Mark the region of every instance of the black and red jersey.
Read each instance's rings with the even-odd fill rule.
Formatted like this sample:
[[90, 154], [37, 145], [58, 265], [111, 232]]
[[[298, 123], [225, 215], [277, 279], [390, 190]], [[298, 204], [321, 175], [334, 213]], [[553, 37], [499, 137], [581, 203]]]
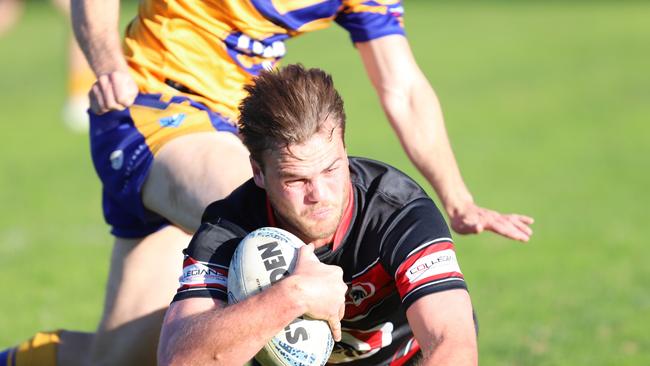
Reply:
[[[405, 365], [420, 349], [412, 334], [406, 318], [406, 309], [416, 300], [428, 294], [451, 289], [467, 289], [458, 264], [449, 230], [441, 214], [433, 202], [418, 184], [395, 168], [379, 162], [361, 158], [349, 158], [353, 199], [345, 211], [331, 245], [317, 249], [316, 253], [321, 262], [339, 266], [343, 269], [345, 282], [348, 286], [345, 315], [342, 321], [342, 341], [336, 343], [328, 364], [363, 365]], [[184, 268], [180, 287], [173, 301], [194, 297], [213, 297], [227, 302], [227, 271], [233, 253], [238, 243], [247, 233], [264, 226], [277, 226], [264, 190], [257, 187], [251, 179], [224, 199], [213, 203], [205, 211], [202, 224], [185, 251]]]

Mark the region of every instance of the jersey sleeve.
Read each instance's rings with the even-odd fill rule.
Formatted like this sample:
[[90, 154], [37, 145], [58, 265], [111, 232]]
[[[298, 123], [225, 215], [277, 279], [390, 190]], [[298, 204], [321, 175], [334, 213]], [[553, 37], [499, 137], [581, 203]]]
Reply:
[[179, 279], [180, 285], [172, 302], [195, 297], [209, 297], [227, 302], [227, 280], [230, 261], [237, 246], [247, 233], [236, 225], [224, 220], [220, 220], [216, 223], [203, 223], [193, 237], [188, 246], [184, 251], [183, 270]]
[[441, 214], [433, 202], [429, 199], [419, 199], [400, 211], [387, 235], [382, 255], [385, 267], [394, 278], [398, 292], [406, 309], [419, 298], [432, 293], [453, 289], [467, 289], [466, 284], [458, 262], [449, 230]]
[[353, 42], [364, 42], [392, 34], [405, 35], [403, 23], [403, 8], [400, 0], [376, 0], [372, 1], [356, 0], [344, 0], [342, 9], [337, 16], [335, 21], [349, 32]]

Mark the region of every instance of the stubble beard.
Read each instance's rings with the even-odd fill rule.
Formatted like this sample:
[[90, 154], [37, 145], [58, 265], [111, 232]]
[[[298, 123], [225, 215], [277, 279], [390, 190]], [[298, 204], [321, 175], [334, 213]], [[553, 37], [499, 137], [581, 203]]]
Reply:
[[313, 210], [309, 210], [302, 214], [291, 214], [288, 217], [279, 212], [275, 212], [280, 222], [289, 229], [289, 230], [308, 243], [317, 240], [332, 237], [338, 228], [343, 212], [343, 207], [340, 207], [333, 213], [334, 217], [331, 216], [327, 218], [327, 226], [324, 226], [324, 222], [303, 218], [306, 216]]

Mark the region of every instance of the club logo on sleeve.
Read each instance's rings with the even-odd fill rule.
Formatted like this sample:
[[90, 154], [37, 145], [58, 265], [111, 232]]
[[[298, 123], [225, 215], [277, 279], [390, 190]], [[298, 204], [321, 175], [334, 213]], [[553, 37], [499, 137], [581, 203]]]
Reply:
[[414, 283], [423, 279], [447, 273], [457, 272], [461, 273], [454, 250], [447, 249], [426, 255], [414, 262], [406, 271], [406, 275], [409, 280], [409, 282]]
[[181, 285], [192, 285], [203, 284], [210, 285], [210, 284], [226, 286], [227, 284], [227, 276], [223, 274], [203, 263], [195, 262], [184, 267], [183, 274], [180, 279]]

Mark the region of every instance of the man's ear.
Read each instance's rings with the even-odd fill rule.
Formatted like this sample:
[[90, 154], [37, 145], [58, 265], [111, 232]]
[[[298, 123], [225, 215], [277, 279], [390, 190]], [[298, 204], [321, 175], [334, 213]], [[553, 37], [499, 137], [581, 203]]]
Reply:
[[251, 156], [249, 158], [253, 173], [253, 178], [256, 185], [260, 188], [264, 189], [265, 187], [265, 182], [263, 172], [261, 167], [259, 163]]

